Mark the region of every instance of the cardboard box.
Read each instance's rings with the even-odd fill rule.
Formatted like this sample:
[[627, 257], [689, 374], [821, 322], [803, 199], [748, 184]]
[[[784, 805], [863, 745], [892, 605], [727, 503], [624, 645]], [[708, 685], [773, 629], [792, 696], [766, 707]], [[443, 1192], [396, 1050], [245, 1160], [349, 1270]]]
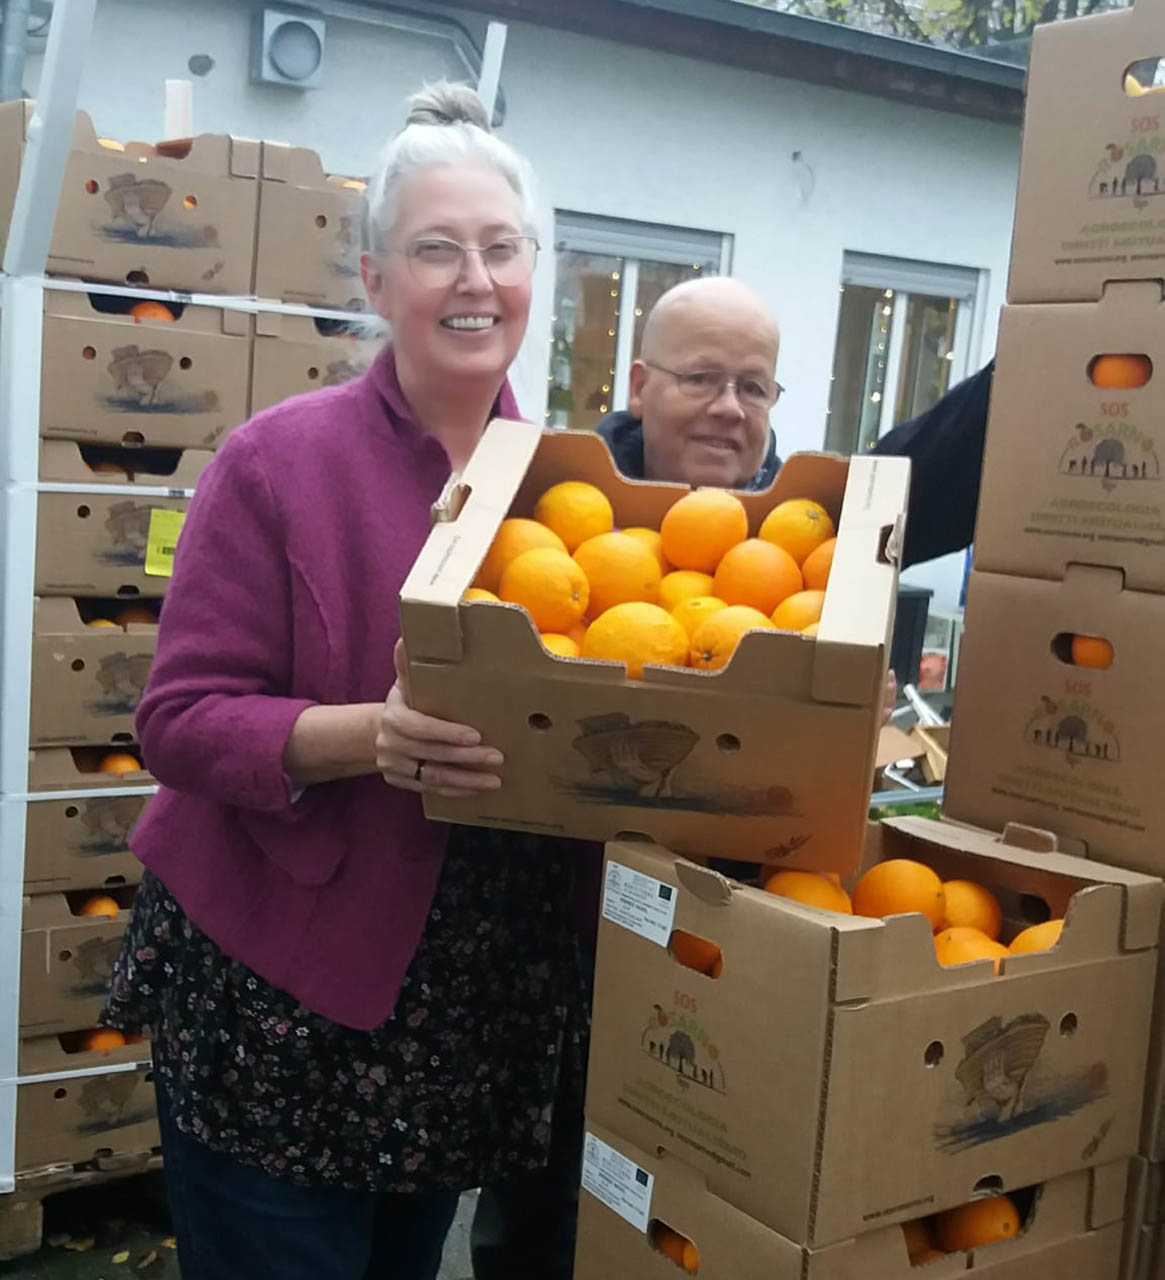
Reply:
[[[64, 440], [42, 440], [40, 448], [40, 479], [48, 482], [91, 485], [97, 491], [109, 485], [133, 485], [152, 488], [167, 488], [176, 493], [192, 489], [213, 455], [211, 451], [187, 449], [87, 446]], [[85, 454], [96, 455], [96, 471]]]
[[82, 1031], [20, 1040], [18, 1048], [18, 1069], [21, 1077], [68, 1073], [80, 1074], [91, 1070], [119, 1065], [148, 1065], [152, 1059], [148, 1038], [107, 1050], [85, 1050], [83, 1044], [85, 1035], [95, 1028], [87, 1028]]
[[1122, 1251], [1121, 1280], [1152, 1280], [1156, 1273], [1155, 1267], [1160, 1251], [1161, 1222], [1165, 1208], [1165, 1184], [1162, 1173], [1162, 1166], [1137, 1156], [1130, 1164], [1129, 1182], [1125, 1216], [1125, 1230]]
[[[1165, 596], [1122, 590], [1120, 571], [1074, 564], [1060, 583], [975, 572], [970, 577], [967, 628], [954, 714], [952, 752], [955, 762], [945, 788], [945, 813], [957, 821], [997, 829], [1010, 820], [1044, 827], [1084, 843], [1090, 856], [1158, 875], [1165, 871], [1165, 799], [1159, 774], [1161, 725], [1165, 725], [1165, 682], [1159, 638], [1165, 631]], [[1112, 644], [1115, 656], [1107, 671], [1076, 666], [1061, 660], [1064, 635], [1101, 636]]]
[[360, 274], [366, 183], [358, 179], [326, 174], [315, 150], [266, 141], [262, 144], [258, 231], [254, 293], [259, 297], [337, 309], [363, 310], [367, 305]]
[[363, 373], [372, 362], [382, 345], [378, 340], [362, 339], [354, 333], [327, 332], [335, 323], [307, 316], [261, 312], [256, 318], [256, 335], [252, 362], [251, 413], [257, 413], [291, 396], [341, 384]]
[[30, 717], [31, 746], [101, 743], [126, 745], [134, 742], [134, 716], [142, 697], [157, 644], [158, 625], [95, 628], [83, 622], [75, 601], [67, 598], [47, 598], [35, 602]]
[[74, 915], [65, 894], [48, 894], [24, 899], [20, 993], [19, 1034], [24, 1037], [53, 1035], [96, 1027], [130, 914], [129, 909], [120, 910], [116, 917]]
[[1154, 0], [1138, 0], [1132, 9], [1042, 25], [1035, 30], [1027, 82], [1027, 102], [1008, 293], [1009, 303], [1097, 300], [1106, 281], [1160, 278], [1165, 272], [1165, 118], [1159, 94], [1126, 93], [1125, 82], [1138, 63], [1154, 65], [1165, 40], [1165, 18]]
[[15, 1162], [16, 1171], [33, 1170], [47, 1165], [91, 1162], [101, 1156], [147, 1150], [160, 1145], [152, 1073], [147, 1065], [135, 1070], [19, 1085], [17, 1095]]
[[[256, 141], [211, 134], [157, 145], [99, 139], [88, 114], [78, 111], [47, 262], [49, 274], [130, 285], [246, 296], [251, 292], [257, 212], [260, 144]], [[27, 132], [36, 105], [28, 100], [4, 104], [0, 111], [0, 222], [5, 238], [16, 193]]]
[[101, 757], [109, 750], [126, 751], [141, 760], [140, 750], [136, 747], [88, 747], [75, 748], [42, 748], [29, 751], [29, 790], [34, 793], [67, 790], [113, 789], [154, 784], [155, 780], [145, 769], [120, 776], [98, 770]]
[[42, 596], [160, 597], [164, 594], [170, 578], [145, 573], [145, 559], [152, 510], [186, 511], [187, 499], [116, 495], [56, 493], [40, 493], [38, 502], [35, 589]]
[[538, 497], [552, 484], [570, 478], [595, 482], [613, 500], [616, 526], [657, 525], [685, 488], [620, 478], [603, 441], [589, 432], [542, 432], [527, 424], [498, 421], [491, 424], [457, 485], [440, 504], [435, 525], [401, 592], [401, 612], [414, 706], [432, 715], [472, 724], [506, 756], [505, 782], [499, 791], [459, 800], [426, 795], [426, 813], [436, 819], [600, 840], [643, 835], [679, 850], [734, 849], [736, 856], [842, 869], [858, 858], [868, 807], [896, 594], [895, 550], [902, 527], [910, 473], [905, 460], [801, 454], [788, 459], [768, 492], [740, 494], [754, 532], [770, 509], [786, 498], [812, 496], [838, 521], [838, 543], [818, 639], [774, 631], [747, 634], [727, 667], [717, 673], [648, 666], [641, 681], [628, 680], [621, 665], [555, 657], [543, 649], [529, 616], [515, 605], [460, 603], [505, 515], [530, 515]]
[[[1159, 282], [1110, 286], [1099, 302], [1003, 308], [976, 535], [975, 566], [983, 571], [1060, 579], [1069, 563], [1082, 562], [1122, 568], [1129, 589], [1165, 593], [1165, 490], [1160, 467], [1165, 444], [1159, 421], [1160, 385], [1165, 379], [1165, 308]], [[1091, 383], [1090, 366], [1101, 354], [1145, 354], [1153, 361], [1154, 374], [1143, 388], [1104, 390]]]
[[[1060, 943], [1052, 952], [1006, 958], [997, 977], [989, 961], [945, 969], [936, 962], [929, 922], [919, 914], [875, 920], [821, 911], [738, 884], [656, 846], [624, 844], [608, 846], [599, 934], [587, 1106], [590, 1117], [646, 1151], [661, 1147], [698, 1168], [713, 1193], [796, 1243], [818, 1248], [893, 1223], [958, 1205], [989, 1189], [1014, 1190], [1097, 1163], [1125, 1159], [1138, 1149], [1162, 885], [1150, 878], [1051, 852], [1035, 852], [992, 836], [944, 823], [906, 817], [871, 827], [867, 861], [909, 856], [929, 863], [944, 879], [973, 878], [997, 893], [1012, 932], [1030, 921], [1035, 900], [1066, 921]], [[666, 946], [674, 927], [712, 940], [722, 948], [723, 972], [717, 980], [680, 965]]]
[[62, 800], [46, 799], [27, 804], [24, 874], [25, 891], [31, 895], [75, 889], [112, 888], [139, 883], [143, 867], [129, 849], [129, 835], [150, 796], [115, 794], [106, 796]]
[[734, 1280], [915, 1280], [919, 1275], [940, 1280], [969, 1275], [997, 1280], [1117, 1280], [1126, 1162], [1117, 1162], [1052, 1178], [1036, 1189], [1020, 1235], [1011, 1240], [929, 1262], [921, 1272], [910, 1265], [901, 1228], [877, 1223], [862, 1234], [821, 1249], [809, 1249], [786, 1239], [712, 1194], [696, 1171], [671, 1153], [636, 1147], [601, 1125], [587, 1121], [574, 1280], [672, 1280], [683, 1272], [653, 1245], [659, 1223], [692, 1240], [700, 1254], [698, 1274]]
[[[211, 449], [248, 417], [251, 318], [247, 313], [222, 308], [187, 304], [174, 322], [135, 321], [132, 316], [96, 310], [86, 293], [46, 291], [41, 398], [41, 433], [44, 437], [140, 446]], [[44, 479], [66, 478], [41, 474]]]

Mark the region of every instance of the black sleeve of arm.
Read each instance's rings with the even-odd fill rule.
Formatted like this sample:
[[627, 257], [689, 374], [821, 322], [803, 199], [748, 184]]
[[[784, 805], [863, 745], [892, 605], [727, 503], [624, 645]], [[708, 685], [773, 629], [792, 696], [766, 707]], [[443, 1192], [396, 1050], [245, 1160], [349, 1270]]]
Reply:
[[930, 409], [893, 429], [875, 443], [872, 453], [910, 458], [913, 466], [902, 568], [968, 547], [973, 540], [994, 364], [994, 359], [984, 369], [955, 386]]

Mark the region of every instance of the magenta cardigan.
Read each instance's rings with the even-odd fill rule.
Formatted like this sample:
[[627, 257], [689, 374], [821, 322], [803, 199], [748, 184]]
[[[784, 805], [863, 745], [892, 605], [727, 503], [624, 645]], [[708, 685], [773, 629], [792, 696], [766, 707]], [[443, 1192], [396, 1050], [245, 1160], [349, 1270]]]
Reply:
[[[199, 480], [177, 551], [148, 687], [136, 720], [146, 764], [162, 785], [131, 835], [134, 852], [160, 877], [196, 925], [231, 956], [332, 1021], [371, 1030], [389, 1015], [427, 919], [444, 855], [447, 828], [425, 820], [419, 795], [390, 787], [377, 775], [309, 787], [296, 802], [281, 760], [292, 724], [309, 705], [381, 701], [393, 683], [393, 648], [399, 634], [399, 593], [430, 528], [430, 509], [451, 472], [441, 443], [424, 434], [403, 397], [391, 351], [385, 350], [366, 374], [342, 386], [294, 398], [259, 414], [227, 439]], [[516, 418], [517, 406], [507, 383], [494, 412]]]

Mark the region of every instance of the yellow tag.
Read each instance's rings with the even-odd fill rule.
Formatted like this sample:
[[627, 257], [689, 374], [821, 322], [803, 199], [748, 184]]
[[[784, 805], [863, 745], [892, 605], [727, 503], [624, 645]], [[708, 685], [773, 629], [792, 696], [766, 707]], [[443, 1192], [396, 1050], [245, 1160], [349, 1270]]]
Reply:
[[169, 577], [173, 575], [173, 559], [176, 547], [185, 519], [185, 512], [153, 507], [150, 514], [144, 570], [145, 575]]

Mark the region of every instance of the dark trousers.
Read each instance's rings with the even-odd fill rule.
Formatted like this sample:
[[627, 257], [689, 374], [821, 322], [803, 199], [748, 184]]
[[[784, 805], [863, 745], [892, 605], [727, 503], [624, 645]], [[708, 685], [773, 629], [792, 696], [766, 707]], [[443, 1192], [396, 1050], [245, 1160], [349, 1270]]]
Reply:
[[[163, 1092], [157, 1091], [167, 1188], [183, 1280], [436, 1280], [444, 1244], [459, 1199], [457, 1191], [394, 1194], [299, 1186], [215, 1152], [174, 1127]], [[582, 1120], [578, 1113], [568, 1108], [554, 1128], [550, 1168], [504, 1180], [482, 1192], [472, 1230], [475, 1280], [571, 1280], [573, 1261]]]

